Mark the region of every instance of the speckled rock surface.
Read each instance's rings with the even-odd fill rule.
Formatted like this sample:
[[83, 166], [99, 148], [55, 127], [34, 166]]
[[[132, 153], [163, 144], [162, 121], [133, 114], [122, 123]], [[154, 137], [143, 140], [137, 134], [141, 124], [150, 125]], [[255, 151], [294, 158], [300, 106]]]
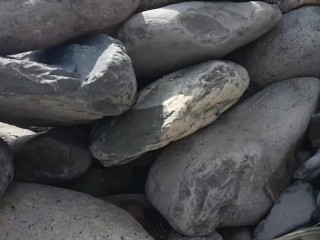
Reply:
[[264, 36], [248, 46], [249, 47], [239, 53], [238, 62], [248, 70], [251, 81], [255, 82], [263, 86], [278, 81], [295, 77], [320, 77], [320, 57], [320, 41], [317, 41], [320, 37], [319, 21], [320, 21], [320, 6], [310, 6], [297, 9], [285, 14], [278, 25]]
[[272, 206], [276, 196], [287, 186], [293, 174], [295, 166], [294, 152], [297, 145], [302, 138], [306, 131], [311, 115], [317, 107], [320, 85], [319, 80], [314, 78], [296, 78], [273, 84], [227, 112], [213, 124], [177, 142], [173, 143], [164, 149], [150, 170], [146, 186], [147, 195], [152, 204], [156, 207], [169, 222], [173, 228], [186, 235], [193, 236], [207, 235], [214, 231], [216, 227], [252, 225], [257, 224]]
[[51, 1], [45, 0], [39, 0], [35, 1], [31, 0], [6, 0], [0, 2], [0, 54], [11, 54], [48, 47], [62, 42], [74, 37], [96, 31], [102, 31], [108, 27], [115, 25], [123, 21], [131, 15], [139, 5], [139, 0], [83, 0], [79, 1], [67, 0], [55, 0]]
[[135, 101], [136, 87], [136, 80], [130, 59], [127, 55], [123, 46], [120, 42], [105, 35], [97, 35], [76, 41], [71, 45], [63, 45], [45, 51], [25, 59], [31, 60], [21, 60], [17, 57], [7, 58], [0, 58], [0, 78], [1, 82], [0, 91], [0, 120], [9, 123], [51, 126], [52, 125], [65, 125], [78, 124], [98, 119], [107, 116], [119, 115], [128, 110]]
[[6, 142], [3, 141], [5, 140], [0, 139], [0, 197], [1, 197], [12, 180], [13, 178], [14, 173], [13, 170], [13, 165], [12, 160], [13, 156], [12, 152], [10, 148]]
[[261, 2], [234, 3], [200, 2], [193, 1], [176, 4], [140, 13], [133, 16], [123, 24], [119, 31], [118, 37], [124, 44], [132, 60], [135, 71], [138, 77], [161, 77], [164, 75], [201, 62], [219, 58], [231, 52], [237, 48], [250, 42], [263, 35], [274, 26], [281, 19], [281, 12], [278, 7]]
[[102, 200], [97, 199], [84, 194], [58, 188], [42, 185], [22, 183], [13, 183], [1, 200], [0, 211], [1, 215], [0, 234], [0, 239], [13, 240], [19, 240], [28, 239], [33, 240], [70, 239], [85, 240], [94, 239], [113, 240], [117, 239], [122, 240], [153, 240], [129, 214], [117, 207]]
[[240, 66], [230, 62], [218, 61], [210, 61], [179, 71], [175, 72], [160, 79], [142, 90], [139, 94], [137, 102], [132, 109], [122, 116], [111, 121], [107, 120], [99, 124], [93, 132], [90, 147], [92, 153], [95, 158], [99, 159], [104, 166], [111, 166], [125, 163], [135, 159], [146, 152], [160, 148], [174, 141], [184, 137], [213, 122], [226, 110], [236, 103], [248, 86], [249, 80], [246, 70]]

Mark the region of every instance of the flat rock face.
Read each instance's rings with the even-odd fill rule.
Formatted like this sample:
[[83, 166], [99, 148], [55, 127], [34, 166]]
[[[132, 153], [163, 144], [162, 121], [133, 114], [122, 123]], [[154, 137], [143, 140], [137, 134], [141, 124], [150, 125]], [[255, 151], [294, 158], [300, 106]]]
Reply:
[[6, 55], [38, 49], [49, 47], [80, 35], [97, 31], [102, 31], [108, 27], [115, 25], [123, 21], [131, 15], [139, 5], [139, 0], [87, 0], [75, 1], [71, 0], [55, 1], [37, 0], [39, 1], [25, 0], [5, 0], [0, 2], [0, 55]]
[[231, 52], [237, 48], [250, 42], [263, 35], [275, 25], [281, 19], [281, 12], [277, 6], [259, 2], [234, 3], [194, 2], [185, 2], [153, 10], [143, 12], [132, 17], [122, 25], [119, 31], [118, 37], [124, 44], [133, 62], [134, 68], [138, 77], [160, 77], [171, 72], [205, 61], [219, 58]]
[[13, 156], [12, 152], [10, 148], [4, 140], [0, 139], [0, 197], [2, 196], [11, 181], [12, 181], [13, 177], [13, 165], [12, 160]]
[[33, 135], [34, 133], [33, 131], [26, 129], [20, 128], [15, 126], [0, 122], [0, 138], [1, 138], [8, 143], [20, 137], [24, 136]]
[[5, 58], [0, 58], [0, 79], [1, 83], [0, 90], [0, 119], [5, 122], [20, 124], [41, 125], [72, 125], [95, 120], [107, 116], [119, 115], [128, 110], [135, 100], [136, 88], [136, 81], [130, 58], [128, 57], [122, 44], [118, 41], [105, 35], [99, 35], [88, 38], [81, 39], [71, 45], [63, 45], [24, 58], [30, 60], [23, 60], [19, 57]]
[[303, 7], [285, 14], [279, 24], [272, 30], [242, 51], [239, 55], [239, 63], [247, 69], [252, 81], [264, 86], [273, 82], [295, 77], [303, 77], [305, 76], [320, 77], [320, 57], [320, 31], [319, 27], [320, 15], [320, 7]]
[[317, 105], [320, 86], [319, 80], [314, 78], [296, 78], [271, 85], [226, 113], [215, 123], [181, 140], [166, 147], [150, 170], [146, 185], [146, 190], [149, 200], [162, 214], [177, 231], [190, 236], [200, 236], [207, 235], [214, 231], [216, 227], [254, 225], [266, 214], [271, 207], [275, 198], [286, 186], [292, 177], [295, 165], [294, 152], [297, 145], [306, 131], [310, 118]]
[[60, 129], [54, 129], [48, 132], [21, 137], [11, 142], [10, 145], [14, 153], [15, 180], [26, 182], [46, 184], [53, 184], [72, 180], [84, 174], [91, 164], [92, 158], [89, 152], [85, 141], [80, 138], [70, 130], [62, 128]]
[[226, 110], [236, 103], [248, 86], [249, 80], [246, 70], [240, 66], [231, 62], [215, 61], [210, 61], [192, 67], [175, 72], [160, 79], [147, 87], [140, 92], [137, 102], [132, 109], [122, 116], [111, 121], [107, 120], [99, 124], [93, 132], [92, 136], [90, 149], [94, 157], [100, 160], [104, 166], [111, 166], [125, 163], [134, 159], [146, 152], [160, 148], [174, 141], [184, 137], [213, 122]]
[[1, 214], [0, 239], [12, 240], [27, 239], [33, 240], [66, 239], [75, 239], [79, 240], [98, 239], [113, 240], [117, 239], [130, 240], [153, 240], [129, 214], [117, 207], [102, 200], [97, 199], [84, 194], [53, 187], [35, 184], [19, 183], [13, 183], [10, 187], [5, 195], [1, 200], [0, 212]]
[[308, 183], [302, 182], [296, 182], [282, 193], [279, 199], [273, 207], [268, 215], [265, 220], [261, 222], [258, 226], [255, 231], [255, 240], [268, 240], [273, 239], [281, 236], [300, 227], [303, 227], [311, 221], [312, 213], [316, 210], [317, 206], [312, 186]]

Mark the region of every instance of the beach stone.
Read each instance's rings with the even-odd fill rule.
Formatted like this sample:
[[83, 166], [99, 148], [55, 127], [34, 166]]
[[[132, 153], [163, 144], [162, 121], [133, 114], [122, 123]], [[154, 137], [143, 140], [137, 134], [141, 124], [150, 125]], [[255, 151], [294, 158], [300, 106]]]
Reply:
[[86, 172], [91, 164], [92, 158], [88, 150], [85, 140], [73, 133], [73, 131], [65, 128], [57, 128], [44, 133], [35, 134], [18, 138], [15, 140], [10, 142], [10, 145], [14, 152], [15, 180], [26, 182], [46, 184], [54, 184], [72, 180], [79, 177]]
[[236, 49], [256, 39], [264, 34], [274, 27], [281, 18], [281, 12], [277, 6], [259, 2], [234, 3], [230, 2], [198, 2], [194, 1], [170, 5], [165, 7], [147, 11], [137, 14], [133, 16], [125, 22], [119, 30], [118, 39], [123, 42], [133, 63], [134, 68], [138, 78], [162, 77], [164, 75], [198, 63], [222, 57]]
[[308, 183], [302, 182], [296, 182], [289, 187], [280, 195], [279, 199], [272, 208], [266, 219], [261, 222], [257, 227], [255, 231], [255, 240], [270, 240], [288, 233], [295, 230], [300, 227], [304, 227], [306, 224], [310, 223], [312, 217], [312, 213], [316, 210], [317, 206], [312, 186]]
[[107, 167], [126, 163], [135, 159], [144, 153], [163, 147], [172, 142], [189, 135], [201, 128], [206, 126], [214, 121], [225, 111], [238, 101], [241, 96], [248, 87], [249, 81], [246, 70], [240, 66], [231, 62], [217, 61], [210, 61], [195, 66], [172, 73], [162, 78], [140, 91], [137, 102], [130, 111], [123, 115], [110, 121], [109, 119], [100, 122], [92, 133], [90, 149], [94, 157], [101, 161], [102, 164]]
[[135, 101], [136, 89], [136, 81], [130, 58], [128, 57], [122, 44], [118, 41], [105, 35], [98, 35], [80, 39], [70, 45], [64, 45], [29, 55], [24, 58], [31, 60], [21, 60], [17, 57], [0, 58], [0, 79], [2, 83], [0, 89], [0, 120], [8, 123], [38, 126], [72, 125], [89, 122], [107, 116], [119, 115], [128, 110]]
[[8, 143], [20, 137], [36, 134], [34, 132], [30, 130], [17, 127], [13, 125], [5, 124], [7, 123], [1, 123], [0, 121], [0, 138], [1, 138]]
[[2, 196], [13, 179], [14, 172], [12, 159], [13, 155], [11, 150], [7, 143], [2, 139], [0, 137], [0, 197]]
[[315, 78], [296, 78], [270, 85], [260, 92], [230, 110], [213, 124], [181, 140], [171, 144], [164, 149], [150, 170], [146, 185], [146, 191], [150, 201], [168, 221], [174, 229], [185, 235], [192, 236], [204, 236], [210, 234], [218, 227], [255, 225], [266, 215], [278, 196], [288, 185], [294, 172], [296, 163], [294, 156], [295, 150], [305, 133], [307, 129], [311, 114], [315, 111], [318, 101], [320, 86], [319, 80]]
[[268, 33], [251, 44], [246, 48], [240, 51], [236, 61], [247, 69], [249, 73], [251, 81], [255, 82], [262, 86], [278, 81], [290, 78], [307, 76], [312, 77], [320, 77], [320, 70], [318, 67], [320, 63], [320, 58], [318, 57], [320, 53], [320, 43], [319, 39], [320, 35], [319, 23], [320, 19], [320, 6], [310, 6], [297, 9], [285, 14], [279, 23]]
[[125, 20], [135, 11], [139, 4], [139, 0], [83, 0], [79, 1], [67, 0], [59, 0], [49, 1], [41, 0], [35, 1], [27, 0], [22, 2], [19, 0], [5, 1], [0, 1], [0, 55], [6, 55], [44, 48], [52, 46], [78, 36], [94, 32], [103, 32], [104, 29], [122, 22]]
[[129, 214], [117, 207], [102, 200], [94, 198], [88, 195], [49, 186], [26, 183], [13, 183], [1, 200], [0, 210], [1, 214], [0, 239], [13, 240], [25, 239], [36, 240], [41, 239], [45, 240], [50, 239], [75, 239], [79, 240], [98, 239], [112, 240], [116, 239], [131, 240], [153, 240], [148, 234]]

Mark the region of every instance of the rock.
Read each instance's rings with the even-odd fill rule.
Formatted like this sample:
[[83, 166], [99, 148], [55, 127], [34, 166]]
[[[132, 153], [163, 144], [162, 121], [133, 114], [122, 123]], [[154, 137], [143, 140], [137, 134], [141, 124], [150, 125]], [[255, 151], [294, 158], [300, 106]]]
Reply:
[[160, 148], [174, 141], [186, 136], [211, 123], [219, 117], [219, 115], [232, 106], [241, 96], [248, 86], [249, 80], [246, 70], [240, 66], [230, 62], [216, 61], [210, 61], [192, 67], [175, 72], [160, 79], [147, 87], [140, 92], [137, 102], [132, 109], [122, 116], [111, 121], [107, 120], [99, 124], [93, 132], [90, 146], [91, 152], [95, 158], [99, 159], [104, 166], [108, 167], [129, 162], [146, 152]]
[[320, 175], [320, 152], [318, 152], [312, 157], [308, 160], [296, 170], [294, 177], [294, 179], [299, 180], [301, 180], [313, 183], [319, 185]]
[[14, 172], [12, 160], [13, 157], [12, 152], [10, 148], [5, 141], [0, 138], [0, 197], [2, 196], [13, 178]]
[[229, 227], [227, 228], [219, 229], [219, 232], [223, 238], [223, 240], [253, 240], [253, 235], [251, 229], [247, 227]]
[[172, 227], [183, 234], [190, 236], [202, 236], [207, 235], [214, 231], [216, 227], [254, 225], [265, 215], [272, 206], [276, 196], [287, 186], [293, 174], [295, 166], [294, 153], [307, 128], [310, 116], [317, 106], [320, 84], [319, 80], [314, 78], [297, 78], [280, 82], [267, 87], [262, 91], [225, 113], [217, 122], [202, 130], [166, 147], [162, 152], [150, 170], [146, 185], [146, 190], [148, 197], [151, 202], [169, 222]]
[[107, 28], [122, 22], [130, 16], [139, 5], [139, 0], [98, 0], [93, 2], [90, 0], [75, 1], [70, 0], [60, 1], [28, 1], [22, 2], [17, 0], [11, 1], [0, 1], [0, 29], [2, 29], [0, 36], [0, 55], [6, 55], [38, 49], [49, 47], [75, 37], [89, 33], [102, 31]]
[[19, 183], [13, 183], [1, 201], [0, 210], [1, 214], [0, 239], [12, 240], [25, 239], [36, 240], [41, 239], [45, 240], [50, 239], [75, 239], [79, 240], [98, 239], [112, 240], [116, 239], [131, 240], [141, 240], [152, 239], [132, 217], [124, 211], [117, 207], [102, 200], [97, 199], [84, 194], [53, 187], [35, 184]]
[[141, 0], [138, 9], [139, 11], [143, 11], [150, 10], [158, 8], [177, 3], [183, 2], [186, 0]]
[[19, 181], [28, 182], [47, 184], [52, 184], [72, 180], [82, 175], [88, 169], [91, 164], [92, 158], [83, 139], [80, 138], [71, 131], [64, 128], [58, 128], [45, 133], [36, 134], [19, 138], [10, 143], [14, 153], [15, 179]]
[[312, 186], [308, 183], [301, 182], [297, 182], [289, 187], [281, 194], [279, 199], [273, 207], [268, 215], [265, 220], [260, 223], [257, 227], [255, 231], [255, 240], [268, 240], [273, 239], [281, 236], [307, 224], [311, 221], [312, 214], [317, 208], [316, 202]]
[[272, 28], [281, 19], [281, 12], [277, 6], [259, 2], [236, 3], [198, 2], [184, 2], [153, 10], [143, 12], [135, 15], [125, 22], [119, 30], [118, 38], [123, 42], [132, 60], [135, 71], [139, 78], [149, 78], [154, 76], [159, 77], [177, 70], [206, 61], [219, 58], [248, 43], [256, 39], [264, 34]]
[[311, 116], [311, 118], [309, 126], [309, 137], [311, 141], [313, 149], [314, 148], [320, 148], [320, 126], [319, 128], [320, 120], [320, 113], [316, 113]]
[[81, 39], [70, 45], [63, 45], [34, 55], [30, 55], [28, 59], [42, 61], [42, 63], [26, 60], [19, 60], [12, 58], [0, 58], [0, 79], [2, 83], [0, 90], [0, 119], [6, 122], [19, 124], [42, 125], [46, 126], [53, 125], [67, 125], [84, 123], [112, 115], [119, 115], [128, 110], [135, 101], [136, 87], [136, 81], [130, 58], [126, 54], [125, 50], [120, 42], [105, 35], [100, 35]]
[[107, 201], [113, 204], [121, 207], [122, 206], [127, 202], [132, 201], [139, 203], [140, 207], [141, 205], [143, 209], [149, 209], [153, 208], [148, 199], [147, 198], [146, 194], [120, 194], [122, 195], [117, 195], [107, 196], [100, 199], [102, 199]]
[[[168, 235], [167, 239], [165, 240], [225, 240], [217, 233], [216, 232], [211, 235], [207, 237], [190, 237], [184, 236], [174, 231], [171, 231]], [[239, 238], [238, 240], [240, 240]]]
[[26, 129], [20, 128], [15, 126], [0, 122], [0, 138], [1, 138], [8, 143], [20, 137], [31, 135], [35, 134], [34, 133], [33, 131]]
[[243, 66], [248, 70], [251, 80], [263, 86], [267, 85], [274, 82], [290, 78], [307, 76], [320, 77], [320, 68], [318, 67], [320, 63], [320, 41], [317, 40], [320, 38], [320, 31], [319, 27], [320, 15], [319, 11], [320, 7], [304, 7], [285, 14], [279, 24], [269, 32], [239, 53], [237, 62]]

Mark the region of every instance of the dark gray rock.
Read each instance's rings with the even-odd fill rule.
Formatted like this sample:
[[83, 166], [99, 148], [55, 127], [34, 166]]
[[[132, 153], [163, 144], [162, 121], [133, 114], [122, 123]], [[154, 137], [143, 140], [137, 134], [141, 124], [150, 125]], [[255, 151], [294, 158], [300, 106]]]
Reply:
[[167, 240], [225, 240], [216, 232], [214, 233], [209, 236], [205, 237], [192, 237], [184, 236], [175, 231], [171, 231], [166, 239]]
[[189, 135], [201, 128], [206, 126], [214, 121], [225, 111], [238, 101], [248, 86], [249, 80], [246, 70], [240, 66], [227, 61], [210, 61], [181, 70], [165, 76], [142, 90], [139, 94], [137, 102], [130, 111], [116, 119], [103, 121], [98, 124], [92, 135], [90, 150], [94, 157], [100, 160], [103, 165], [107, 167], [126, 163], [135, 159], [146, 152], [164, 147], [171, 142]]
[[312, 145], [312, 147], [317, 149], [320, 148], [320, 113], [317, 113], [312, 115], [309, 126], [309, 137], [311, 141]]
[[92, 158], [88, 150], [85, 140], [80, 138], [70, 130], [62, 128], [58, 128], [45, 133], [41, 133], [22, 137], [10, 142], [10, 146], [12, 147], [14, 154], [15, 180], [26, 182], [40, 183], [45, 184], [53, 184], [71, 180], [83, 175], [91, 164]]
[[143, 12], [135, 15], [125, 22], [119, 30], [118, 38], [123, 42], [133, 63], [134, 68], [138, 77], [161, 77], [165, 74], [196, 64], [206, 61], [219, 58], [248, 43], [256, 39], [264, 34], [274, 26], [281, 19], [281, 12], [278, 7], [261, 2], [234, 3], [228, 2], [221, 3], [215, 2], [198, 2], [194, 1], [175, 4], [165, 7]]
[[[79, 40], [71, 45], [63, 45], [49, 50], [24, 57], [31, 60], [19, 60], [14, 57], [8, 58], [0, 58], [0, 79], [2, 83], [0, 87], [0, 119], [5, 122], [20, 124], [41, 125], [66, 125], [83, 123], [98, 119], [104, 116], [119, 115], [128, 110], [135, 101], [136, 87], [136, 81], [130, 58], [126, 54], [124, 47], [120, 42], [104, 34]], [[34, 62], [36, 60], [43, 63]]]
[[269, 240], [283, 235], [300, 227], [303, 227], [311, 221], [312, 214], [317, 208], [316, 202], [312, 186], [308, 183], [300, 182], [296, 182], [286, 189], [280, 196], [279, 200], [275, 204], [266, 218], [257, 227], [255, 231], [255, 240]]
[[251, 81], [255, 82], [263, 86], [267, 85], [273, 82], [296, 77], [320, 77], [320, 57], [320, 31], [319, 27], [320, 15], [320, 6], [310, 7], [312, 6], [297, 9], [285, 14], [282, 19], [276, 27], [243, 50], [239, 54], [237, 62], [246, 68], [249, 73]]
[[319, 186], [320, 174], [320, 152], [319, 152], [309, 159], [296, 170], [294, 177], [297, 180], [301, 180], [317, 184], [317, 182]]
[[253, 240], [253, 234], [252, 230], [248, 227], [229, 227], [225, 228], [219, 229], [219, 232], [224, 240]]
[[102, 200], [97, 199], [87, 195], [63, 189], [42, 185], [22, 183], [14, 183], [10, 187], [2, 199], [0, 207], [1, 216], [0, 233], [0, 239], [13, 240], [28, 239], [33, 240], [66, 239], [89, 240], [89, 239], [120, 240], [151, 240], [153, 239], [129, 214], [117, 207]]
[[12, 181], [14, 173], [12, 160], [13, 156], [12, 152], [10, 148], [6, 142], [0, 138], [0, 197], [2, 196], [10, 183]]
[[115, 25], [123, 21], [131, 15], [139, 5], [139, 0], [98, 0], [94, 1], [90, 0], [72, 1], [73, 0], [57, 1], [28, 1], [13, 0], [9, 1], [0, 1], [0, 55], [7, 54], [11, 54], [49, 47], [80, 35], [99, 31], [101, 32], [108, 27]]
[[167, 5], [175, 4], [176, 3], [184, 2], [187, 0], [141, 0], [138, 9], [140, 11], [144, 11], [158, 8], [163, 7]]
[[214, 231], [216, 227], [231, 226], [255, 225], [271, 208], [278, 194], [289, 184], [295, 168], [295, 163], [294, 155], [295, 149], [304, 135], [311, 115], [317, 107], [320, 87], [319, 79], [312, 78], [297, 78], [284, 81], [271, 85], [247, 100], [231, 109], [213, 124], [177, 142], [171, 144], [164, 149], [150, 170], [146, 185], [146, 190], [148, 197], [151, 202], [169, 222], [173, 228], [188, 236], [200, 236], [207, 235]]

